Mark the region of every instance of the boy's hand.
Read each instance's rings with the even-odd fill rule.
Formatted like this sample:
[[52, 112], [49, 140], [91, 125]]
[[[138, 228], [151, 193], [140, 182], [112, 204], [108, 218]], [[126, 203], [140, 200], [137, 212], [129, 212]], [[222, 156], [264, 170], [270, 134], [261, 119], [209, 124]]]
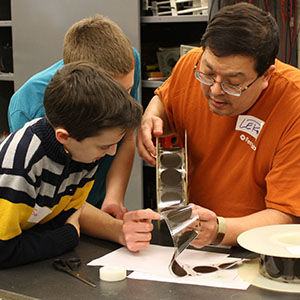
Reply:
[[123, 224], [123, 231], [125, 239], [125, 243], [128, 249], [135, 252], [148, 247], [150, 243], [151, 237], [151, 232], [153, 229], [153, 225], [151, 221], [160, 219], [160, 215], [150, 209], [144, 210], [139, 210], [126, 213], [123, 218], [124, 223]]
[[82, 211], [85, 205], [85, 203], [75, 212], [66, 220], [65, 224], [70, 224], [74, 226], [77, 231], [79, 238], [80, 236], [80, 228], [79, 219]]
[[109, 204], [106, 206], [103, 205], [101, 209], [102, 210], [107, 213], [113, 216], [118, 219], [122, 220], [124, 215], [127, 211], [127, 210], [123, 205], [119, 204]]

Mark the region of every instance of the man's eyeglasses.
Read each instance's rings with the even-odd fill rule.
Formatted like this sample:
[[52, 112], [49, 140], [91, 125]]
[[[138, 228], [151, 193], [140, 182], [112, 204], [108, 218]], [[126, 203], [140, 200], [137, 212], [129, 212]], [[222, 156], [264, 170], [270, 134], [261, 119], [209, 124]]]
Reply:
[[216, 81], [213, 77], [202, 72], [198, 70], [196, 70], [202, 55], [201, 55], [197, 61], [195, 66], [194, 67], [194, 73], [197, 80], [206, 85], [211, 86], [215, 84], [215, 83], [219, 83], [223, 91], [228, 94], [234, 96], [241, 96], [241, 94], [249, 88], [260, 76], [256, 76], [258, 77], [244, 88], [238, 87], [240, 86], [235, 86], [225, 82], [220, 82]]

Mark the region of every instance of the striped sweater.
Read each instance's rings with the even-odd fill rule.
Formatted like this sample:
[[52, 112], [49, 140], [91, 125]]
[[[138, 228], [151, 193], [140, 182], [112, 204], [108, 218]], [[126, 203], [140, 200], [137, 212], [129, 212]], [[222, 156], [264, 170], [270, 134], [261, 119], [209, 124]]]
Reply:
[[54, 131], [45, 118], [30, 121], [21, 129], [11, 134], [0, 146], [0, 267], [10, 267], [59, 255], [77, 245], [79, 240], [75, 227], [64, 223], [70, 215], [84, 203], [94, 182], [94, 175], [98, 166], [98, 162], [87, 164], [73, 161], [70, 154], [65, 151], [63, 145], [56, 140]]

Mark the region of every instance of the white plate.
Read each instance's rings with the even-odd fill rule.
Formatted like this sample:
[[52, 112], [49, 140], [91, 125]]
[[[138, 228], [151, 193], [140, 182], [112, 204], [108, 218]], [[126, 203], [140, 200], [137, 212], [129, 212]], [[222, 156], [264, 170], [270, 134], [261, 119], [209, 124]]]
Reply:
[[240, 246], [250, 251], [261, 254], [271, 256], [291, 258], [300, 258], [300, 224], [282, 224], [280, 225], [274, 225], [255, 228], [247, 231], [239, 235], [237, 240]]

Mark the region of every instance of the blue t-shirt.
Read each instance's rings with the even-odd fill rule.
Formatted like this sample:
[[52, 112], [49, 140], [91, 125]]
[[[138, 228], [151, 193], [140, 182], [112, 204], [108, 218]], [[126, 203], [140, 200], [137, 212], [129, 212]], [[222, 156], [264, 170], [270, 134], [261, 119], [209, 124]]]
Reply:
[[[43, 104], [44, 95], [46, 87], [56, 72], [58, 70], [63, 67], [64, 63], [62, 59], [58, 62], [33, 76], [18, 89], [13, 95], [10, 100], [8, 111], [8, 120], [10, 131], [10, 133], [23, 127], [25, 123], [34, 119], [45, 116], [45, 112]], [[106, 193], [105, 184], [106, 175], [114, 158], [114, 156], [107, 155], [99, 160], [99, 167], [95, 177], [95, 182], [87, 200], [90, 203], [97, 207], [101, 208]], [[135, 48], [133, 48], [135, 60], [134, 81], [134, 85], [130, 93], [132, 97], [139, 101], [138, 92], [138, 87], [140, 79], [140, 58], [139, 54]], [[121, 141], [118, 145], [118, 150], [120, 145]]]

